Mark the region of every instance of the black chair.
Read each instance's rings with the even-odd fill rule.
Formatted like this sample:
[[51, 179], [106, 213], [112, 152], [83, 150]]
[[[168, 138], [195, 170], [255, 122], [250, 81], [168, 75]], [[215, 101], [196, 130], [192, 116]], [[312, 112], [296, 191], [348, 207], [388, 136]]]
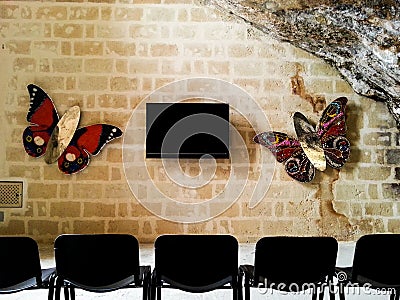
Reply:
[[160, 300], [162, 288], [174, 288], [193, 293], [200, 293], [212, 291], [218, 289], [232, 289], [233, 300], [241, 299], [241, 289], [238, 268], [238, 242], [235, 237], [228, 235], [162, 235], [157, 238], [155, 242], [155, 267], [152, 274], [151, 295], [153, 300], [156, 298]]
[[[276, 290], [287, 293], [296, 292], [301, 292], [307, 290], [312, 289], [312, 299], [316, 299], [319, 288], [319, 299], [323, 299], [325, 287], [331, 287], [334, 277], [338, 246], [336, 239], [329, 237], [289, 237], [277, 236], [275, 237], [262, 237], [256, 244], [254, 265], [243, 265], [239, 267], [244, 276], [245, 299], [250, 300], [250, 287], [258, 288], [265, 292], [269, 289]], [[330, 299], [336, 299], [332, 289], [330, 288]]]
[[353, 266], [349, 268], [337, 268], [337, 272], [339, 284], [339, 294], [341, 300], [345, 299], [346, 288], [362, 288], [375, 289], [386, 294], [390, 294], [390, 299], [395, 300], [399, 300], [400, 296], [400, 234], [369, 234], [358, 239], [356, 243], [353, 261]]
[[0, 294], [8, 294], [18, 292], [23, 290], [32, 289], [47, 288], [50, 276], [54, 272], [55, 268], [41, 269], [40, 255], [36, 241], [29, 237], [16, 236], [12, 237], [0, 236]]
[[[100, 293], [112, 291], [123, 288], [135, 287], [143, 289], [143, 299], [147, 300], [149, 292], [149, 286], [151, 275], [151, 271], [149, 266], [140, 266], [139, 261], [139, 245], [136, 237], [126, 234], [65, 234], [57, 237], [54, 244], [56, 268], [55, 293], [55, 299], [60, 299], [61, 288], [64, 287], [64, 295], [65, 299], [75, 299], [75, 288], [79, 288], [87, 291]], [[49, 300], [53, 298], [53, 288], [49, 289]]]

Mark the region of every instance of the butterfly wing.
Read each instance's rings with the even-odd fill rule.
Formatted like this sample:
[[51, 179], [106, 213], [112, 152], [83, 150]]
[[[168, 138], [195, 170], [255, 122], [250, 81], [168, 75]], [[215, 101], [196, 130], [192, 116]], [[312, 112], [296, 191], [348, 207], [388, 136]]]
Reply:
[[254, 141], [257, 143], [267, 147], [280, 163], [285, 162], [285, 169], [289, 176], [301, 182], [310, 182], [314, 177], [315, 173], [315, 169], [314, 167], [305, 154], [298, 140], [290, 137], [284, 133], [271, 131], [273, 132], [262, 132], [254, 137]]
[[299, 141], [295, 139], [290, 137], [284, 133], [272, 131], [263, 132], [255, 136], [253, 140], [257, 143], [268, 148], [275, 157], [276, 157], [277, 161], [281, 163], [285, 161], [290, 157], [291, 157], [294, 152], [301, 148]]
[[27, 86], [27, 88], [30, 95], [30, 107], [27, 116], [27, 120], [31, 125], [26, 128], [23, 133], [23, 142], [25, 150], [30, 156], [37, 157], [42, 156], [45, 152], [52, 132], [59, 120], [59, 117], [53, 102], [49, 96], [38, 86], [31, 84]]
[[300, 148], [299, 150], [295, 151], [289, 159], [285, 163], [285, 169], [288, 175], [294, 179], [303, 182], [310, 182], [314, 178], [315, 174], [315, 168], [302, 149]]
[[317, 132], [320, 138], [322, 146], [323, 147], [328, 165], [337, 169], [343, 166], [349, 157], [350, 153], [350, 142], [345, 137], [346, 133], [345, 110], [348, 99], [344, 97], [340, 97], [329, 104], [324, 111], [319, 122]]
[[58, 166], [61, 171], [66, 174], [72, 174], [81, 171], [89, 164], [90, 158], [89, 154], [93, 155], [97, 155], [106, 144], [112, 140], [121, 136], [123, 132], [117, 127], [106, 124], [96, 124], [81, 128], [76, 131], [72, 140], [64, 152], [58, 160]]

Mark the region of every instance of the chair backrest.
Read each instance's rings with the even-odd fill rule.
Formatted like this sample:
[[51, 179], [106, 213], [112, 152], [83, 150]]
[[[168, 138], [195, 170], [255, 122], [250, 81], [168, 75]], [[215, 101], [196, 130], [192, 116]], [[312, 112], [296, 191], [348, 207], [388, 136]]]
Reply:
[[54, 244], [56, 267], [57, 275], [79, 286], [100, 287], [110, 285], [125, 279], [130, 276], [135, 276], [135, 280], [139, 280], [139, 245], [136, 237], [126, 234], [65, 234], [57, 237]]
[[382, 287], [393, 286], [400, 287], [400, 234], [372, 234], [362, 236], [356, 243], [353, 265], [352, 281], [363, 281], [371, 283], [374, 287]]
[[36, 278], [36, 285], [41, 285], [41, 267], [38, 247], [36, 241], [29, 237], [16, 237], [18, 236], [10, 237], [2, 236], [0, 239], [0, 289], [5, 289], [6, 291], [8, 287], [14, 286], [28, 280], [29, 279]]
[[162, 235], [157, 238], [155, 242], [155, 271], [158, 281], [162, 280], [182, 290], [193, 292], [203, 292], [210, 291], [231, 282], [232, 286], [237, 283], [238, 265], [238, 242], [235, 237], [228, 235]]
[[302, 290], [307, 288], [307, 284], [315, 284], [319, 282], [324, 282], [328, 276], [334, 277], [338, 246], [337, 240], [331, 237], [298, 237], [276, 236], [261, 238], [256, 244], [254, 268], [254, 285], [263, 284], [267, 287], [289, 291]]

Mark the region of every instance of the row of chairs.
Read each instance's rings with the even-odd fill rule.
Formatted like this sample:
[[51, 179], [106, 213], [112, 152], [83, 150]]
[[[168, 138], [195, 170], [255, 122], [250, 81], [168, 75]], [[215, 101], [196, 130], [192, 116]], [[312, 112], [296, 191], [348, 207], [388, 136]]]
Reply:
[[142, 288], [142, 299], [160, 300], [162, 288], [174, 288], [193, 293], [200, 293], [223, 288], [232, 290], [232, 300], [242, 300], [244, 291], [245, 300], [250, 300], [250, 288], [264, 288], [296, 293], [308, 289], [312, 289], [312, 298], [322, 300], [327, 289], [331, 300], [338, 294], [341, 300], [345, 299], [346, 288], [357, 285], [390, 291], [390, 299], [398, 300], [400, 293], [400, 234], [376, 234], [366, 235], [357, 240], [352, 268], [336, 268], [338, 244], [333, 237], [263, 237], [255, 245], [254, 265], [238, 265], [238, 243], [235, 237], [228, 235], [162, 235], [157, 238], [154, 245], [155, 262], [154, 267], [141, 265], [139, 259], [139, 244], [135, 236], [124, 234], [65, 234], [57, 237], [54, 243], [55, 268], [45, 269], [41, 268], [38, 248], [36, 242], [28, 237], [0, 237], [0, 294], [12, 293], [28, 289], [48, 288], [48, 300], [59, 300], [63, 288], [65, 300], [75, 300], [75, 288], [93, 292], [106, 292], [124, 288]]

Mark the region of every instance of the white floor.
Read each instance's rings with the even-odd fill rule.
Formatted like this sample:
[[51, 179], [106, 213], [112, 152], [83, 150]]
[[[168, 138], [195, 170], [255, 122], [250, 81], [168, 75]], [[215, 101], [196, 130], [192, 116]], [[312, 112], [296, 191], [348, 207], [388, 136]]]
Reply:
[[[232, 299], [231, 291], [225, 290], [219, 290], [201, 294], [193, 294], [171, 289], [163, 289], [163, 299], [168, 300], [203, 300], [226, 299]], [[99, 294], [76, 290], [76, 300], [103, 300], [108, 299], [112, 300], [141, 299], [141, 289], [124, 289], [113, 292]], [[251, 299], [258, 300], [283, 300], [296, 299], [300, 300], [311, 299], [311, 296], [305, 292], [298, 294], [285, 294], [270, 290], [266, 291], [253, 289], [251, 291]], [[1, 300], [43, 300], [47, 299], [47, 292], [44, 290], [32, 290], [30, 291], [24, 291], [9, 295], [0, 295]], [[363, 299], [370, 300], [390, 299], [388, 295], [380, 294], [371, 290], [357, 289], [347, 291], [347, 299], [352, 300], [359, 300]], [[338, 255], [337, 266], [351, 266], [354, 250], [354, 243], [339, 243], [339, 251]], [[254, 244], [241, 244], [239, 254], [241, 264], [253, 264]], [[154, 266], [153, 245], [141, 245], [141, 265], [149, 265]], [[51, 248], [41, 248], [40, 252], [42, 256], [42, 268], [54, 266], [54, 262], [53, 253]], [[326, 292], [325, 299], [329, 298]]]

